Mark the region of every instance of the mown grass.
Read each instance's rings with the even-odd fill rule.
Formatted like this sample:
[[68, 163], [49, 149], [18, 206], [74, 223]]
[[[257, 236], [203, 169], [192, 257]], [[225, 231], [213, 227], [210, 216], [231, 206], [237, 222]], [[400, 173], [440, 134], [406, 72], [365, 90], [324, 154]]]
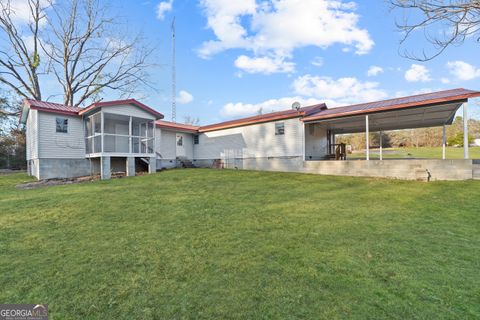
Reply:
[[[438, 159], [442, 159], [442, 147], [420, 147], [418, 148], [386, 148], [383, 155], [384, 159], [410, 159], [415, 158]], [[446, 147], [446, 159], [464, 159], [464, 150], [462, 146], [461, 148], [455, 147]], [[480, 147], [469, 147], [469, 159], [480, 159]], [[356, 153], [347, 155], [347, 159], [365, 159], [365, 153]], [[373, 149], [370, 154], [370, 159], [379, 159], [379, 149]]]
[[471, 319], [480, 317], [480, 181], [426, 183], [297, 174], [198, 169], [168, 171], [147, 176], [28, 190], [17, 190], [14, 185], [29, 179], [23, 175], [0, 176], [0, 301], [4, 303], [48, 303], [51, 319], [259, 319], [297, 318], [326, 319], [350, 318], [357, 319]]

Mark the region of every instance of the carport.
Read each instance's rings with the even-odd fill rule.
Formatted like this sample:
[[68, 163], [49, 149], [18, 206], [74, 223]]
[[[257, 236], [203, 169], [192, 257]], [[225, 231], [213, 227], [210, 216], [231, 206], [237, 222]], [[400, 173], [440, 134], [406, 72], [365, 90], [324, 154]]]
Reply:
[[[446, 126], [451, 125], [458, 110], [463, 108], [464, 150], [464, 158], [469, 159], [468, 138], [468, 99], [479, 96], [479, 92], [463, 89], [455, 89], [429, 94], [424, 94], [374, 102], [326, 109], [302, 119], [306, 126], [319, 126], [326, 131], [326, 144], [327, 156], [333, 154], [336, 146], [334, 135], [365, 132], [366, 138], [365, 152], [367, 161], [370, 160], [370, 141], [369, 134], [373, 132], [379, 132], [381, 142], [383, 131], [432, 127], [443, 127], [443, 137], [442, 141], [443, 151], [442, 158], [445, 159], [446, 137]], [[380, 160], [383, 160], [382, 144], [380, 141]]]

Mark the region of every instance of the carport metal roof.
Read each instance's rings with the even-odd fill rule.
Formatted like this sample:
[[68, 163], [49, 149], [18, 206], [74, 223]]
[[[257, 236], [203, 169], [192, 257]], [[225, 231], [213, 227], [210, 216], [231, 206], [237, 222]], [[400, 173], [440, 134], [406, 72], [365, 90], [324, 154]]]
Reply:
[[451, 124], [459, 107], [470, 98], [476, 97], [480, 96], [480, 92], [463, 89], [455, 89], [387, 100], [341, 107], [326, 109], [301, 119], [306, 123], [323, 123], [334, 133], [352, 133], [365, 131], [365, 116], [369, 114], [369, 129], [373, 131], [406, 129], [410, 128], [431, 127]]
[[[431, 106], [425, 106], [421, 107], [374, 113], [369, 113], [369, 127], [370, 131], [382, 131], [441, 126], [452, 124], [457, 110], [461, 107], [462, 102], [453, 103]], [[322, 123], [335, 134], [365, 132], [365, 114], [361, 115], [349, 116], [312, 121], [315, 123]]]

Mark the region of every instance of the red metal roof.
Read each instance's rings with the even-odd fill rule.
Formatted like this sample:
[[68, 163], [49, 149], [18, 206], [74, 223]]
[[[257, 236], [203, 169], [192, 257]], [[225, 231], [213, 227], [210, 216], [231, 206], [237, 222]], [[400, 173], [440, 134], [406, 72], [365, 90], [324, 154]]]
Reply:
[[81, 115], [85, 113], [100, 107], [116, 106], [121, 105], [133, 105], [138, 107], [153, 115], [158, 119], [162, 119], [164, 118], [163, 114], [160, 113], [153, 109], [138, 101], [134, 99], [127, 99], [125, 100], [118, 100], [102, 102], [98, 102], [91, 105], [81, 110], [79, 113]]
[[71, 115], [78, 116], [80, 111], [82, 110], [81, 108], [69, 106], [66, 106], [62, 104], [47, 102], [34, 100], [30, 99], [26, 99], [25, 102], [31, 107], [29, 108], [40, 110], [46, 112], [58, 113], [67, 115]]
[[365, 114], [375, 112], [417, 107], [427, 105], [445, 103], [464, 100], [475, 97], [480, 96], [480, 92], [459, 88], [460, 89], [455, 89], [423, 94], [373, 102], [352, 105], [322, 110], [309, 116], [304, 117], [302, 121], [308, 121], [341, 117], [351, 115]]
[[[25, 102], [30, 108], [40, 110], [44, 112], [48, 112], [67, 115], [78, 116], [99, 107], [105, 107], [119, 105], [134, 105], [144, 110], [153, 115], [158, 119], [164, 118], [162, 114], [143, 104], [134, 99], [123, 100], [119, 100], [95, 103], [86, 108], [72, 107], [74, 106], [68, 106], [61, 104], [49, 102], [39, 101], [38, 100], [26, 99]], [[20, 117], [22, 118], [22, 114]]]
[[278, 120], [307, 116], [318, 112], [323, 109], [326, 109], [326, 105], [324, 103], [316, 105], [301, 108], [297, 111], [292, 109], [259, 115], [220, 123], [199, 127], [199, 132], [205, 132], [236, 127]]
[[157, 120], [156, 122], [156, 126], [161, 128], [178, 130], [181, 131], [191, 132], [196, 133], [200, 127], [198, 126], [194, 126], [185, 124], [170, 122], [169, 121]]
[[[260, 115], [204, 126], [194, 126], [164, 121], [157, 120], [156, 126], [169, 129], [173, 129], [195, 133], [196, 132], [206, 132], [248, 125], [298, 117], [305, 122], [323, 119], [337, 118], [352, 115], [366, 114], [376, 112], [418, 107], [428, 105], [432, 105], [467, 100], [467, 99], [480, 96], [480, 92], [460, 88], [455, 89], [411, 96], [334, 108], [327, 108], [325, 104], [320, 104], [301, 108], [297, 111], [292, 109]], [[69, 115], [81, 115], [95, 108], [126, 104], [134, 105], [154, 115], [158, 118], [163, 118], [162, 114], [139, 102], [134, 99], [112, 101], [95, 103], [84, 109], [76, 107], [67, 106], [60, 104], [27, 99], [26, 103], [29, 107], [47, 112], [59, 113]]]

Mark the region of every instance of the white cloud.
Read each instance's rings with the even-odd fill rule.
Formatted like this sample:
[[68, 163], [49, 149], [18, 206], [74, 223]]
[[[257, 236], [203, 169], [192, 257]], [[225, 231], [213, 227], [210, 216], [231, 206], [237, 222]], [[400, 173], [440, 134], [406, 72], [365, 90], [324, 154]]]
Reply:
[[430, 73], [430, 72], [425, 66], [416, 64], [412, 64], [410, 68], [405, 73], [405, 79], [410, 82], [426, 82], [431, 80]]
[[240, 48], [249, 46], [249, 41], [245, 39], [247, 35], [247, 30], [240, 24], [240, 17], [246, 15], [251, 15], [255, 13], [256, 7], [255, 0], [244, 0], [240, 1], [222, 0], [201, 0], [201, 4], [205, 9], [205, 13], [207, 16], [207, 25], [214, 33], [218, 40], [213, 40], [204, 42], [198, 52], [201, 57], [206, 58], [229, 48]]
[[157, 17], [159, 20], [163, 20], [165, 18], [165, 14], [168, 12], [172, 11], [173, 4], [173, 0], [169, 0], [167, 1], [163, 1], [158, 4], [156, 8], [156, 13]]
[[453, 61], [447, 63], [447, 67], [450, 69], [450, 73], [454, 76], [459, 80], [466, 81], [474, 79], [478, 77], [480, 77], [480, 69], [478, 69], [474, 66], [463, 61]]
[[440, 80], [442, 84], [449, 84], [450, 82], [451, 81], [447, 78], [441, 78]]
[[329, 77], [320, 77], [307, 74], [299, 77], [295, 79], [292, 85], [296, 95], [291, 97], [285, 97], [277, 99], [272, 99], [257, 103], [245, 103], [241, 102], [225, 104], [221, 111], [222, 116], [230, 118], [243, 117], [258, 114], [260, 110], [262, 113], [290, 109], [293, 102], [298, 101], [304, 106], [314, 105], [320, 103], [326, 103], [328, 107], [332, 107], [381, 100], [388, 97], [387, 92], [379, 88], [379, 83], [375, 82], [364, 82], [352, 77], [346, 78], [333, 79]]
[[236, 67], [248, 73], [261, 73], [265, 74], [280, 73], [289, 73], [295, 71], [295, 64], [292, 62], [286, 62], [284, 59], [277, 57], [272, 58], [268, 57], [251, 58], [245, 55], [241, 55], [236, 59], [235, 64]]
[[[280, 60], [291, 59], [294, 49], [309, 46], [316, 46], [324, 49], [335, 44], [340, 44], [355, 48], [356, 54], [364, 54], [369, 52], [374, 44], [367, 30], [358, 27], [359, 15], [354, 12], [356, 5], [352, 2], [345, 3], [340, 0], [302, 0], [300, 4], [298, 0], [261, 1], [257, 4], [255, 0], [232, 1], [228, 0], [200, 0], [208, 20], [207, 25], [214, 33], [215, 39], [203, 43], [198, 52], [201, 57], [207, 58], [225, 50], [239, 48], [253, 52], [253, 60], [275, 57]], [[278, 68], [276, 72], [282, 72], [282, 68]]]
[[311, 64], [317, 67], [322, 67], [324, 65], [324, 61], [322, 57], [315, 57], [311, 62]]
[[411, 90], [405, 90], [397, 91], [394, 93], [392, 97], [398, 98], [401, 97], [405, 97], [409, 96], [416, 95], [431, 93], [433, 92], [442, 90], [442, 88], [419, 88], [421, 89]]
[[314, 98], [310, 98], [306, 99], [301, 97], [285, 97], [278, 99], [272, 99], [255, 104], [238, 102], [239, 103], [229, 103], [224, 106], [221, 111], [222, 116], [229, 118], [233, 118], [250, 116], [254, 115], [259, 114], [260, 110], [263, 113], [268, 113], [274, 111], [278, 111], [290, 109], [294, 101], [300, 102], [303, 106], [307, 106], [316, 104], [322, 102], [319, 100]]
[[319, 99], [327, 103], [328, 106], [334, 106], [352, 104], [380, 100], [387, 97], [387, 93], [379, 88], [379, 82], [363, 82], [353, 77], [340, 78], [335, 80], [329, 77], [322, 77], [307, 75], [309, 74], [296, 78], [293, 84], [294, 89], [296, 93], [303, 96], [312, 97]]
[[188, 92], [184, 90], [180, 90], [177, 98], [177, 102], [180, 104], [187, 104], [193, 101], [193, 95]]
[[[21, 25], [26, 24], [32, 21], [32, 17], [30, 8], [29, 4], [29, 0], [16, 0], [14, 1], [10, 1], [10, 8], [12, 12], [12, 21], [17, 24]], [[50, 4], [49, 0], [40, 0], [40, 6], [41, 10], [45, 10]], [[40, 26], [44, 26], [47, 22], [45, 18], [40, 20]], [[6, 4], [1, 4], [1, 6], [6, 8], [8, 3], [4, 3]]]
[[378, 66], [372, 66], [368, 69], [367, 74], [367, 76], [372, 77], [372, 76], [376, 76], [384, 72], [383, 68], [382, 68]]

